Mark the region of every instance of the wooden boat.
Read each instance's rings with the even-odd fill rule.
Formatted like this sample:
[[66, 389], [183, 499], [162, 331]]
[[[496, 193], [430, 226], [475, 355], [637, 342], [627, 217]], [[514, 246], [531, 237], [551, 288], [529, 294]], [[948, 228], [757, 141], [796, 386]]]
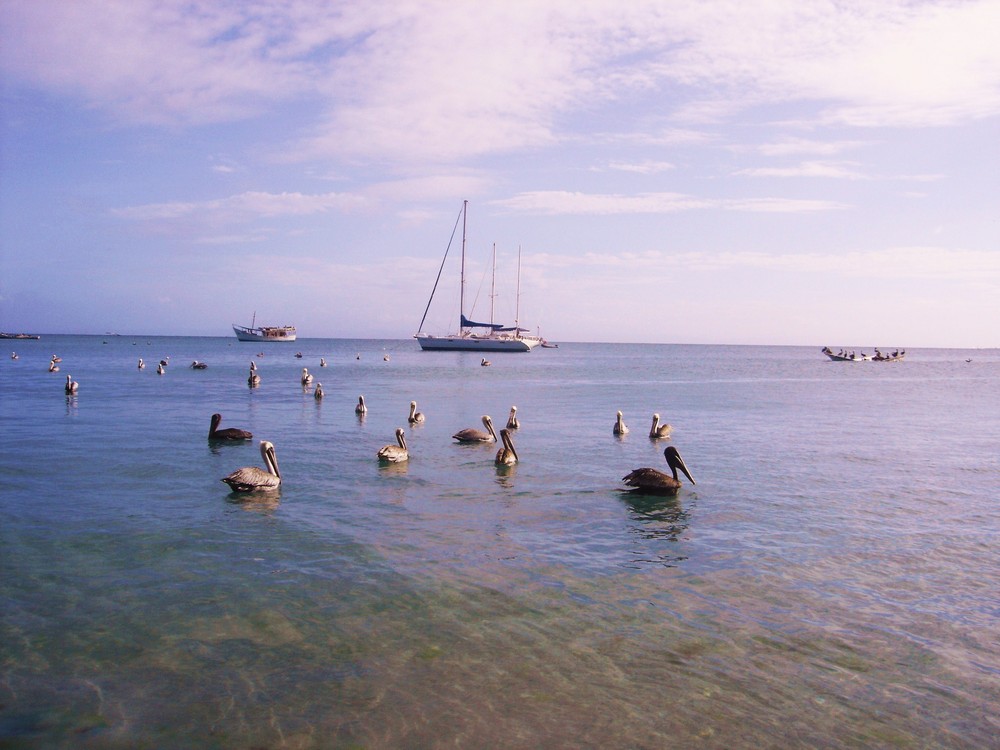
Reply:
[[296, 330], [294, 326], [265, 326], [255, 327], [255, 312], [250, 327], [241, 326], [233, 324], [233, 329], [239, 341], [246, 342], [291, 342], [296, 340]]
[[872, 361], [888, 362], [901, 361], [905, 358], [905, 350], [897, 350], [889, 355], [883, 355], [878, 348], [875, 349], [875, 356], [868, 355], [863, 352], [859, 354], [842, 350], [836, 354], [828, 347], [823, 347], [821, 350], [830, 360], [840, 362], [849, 362]]

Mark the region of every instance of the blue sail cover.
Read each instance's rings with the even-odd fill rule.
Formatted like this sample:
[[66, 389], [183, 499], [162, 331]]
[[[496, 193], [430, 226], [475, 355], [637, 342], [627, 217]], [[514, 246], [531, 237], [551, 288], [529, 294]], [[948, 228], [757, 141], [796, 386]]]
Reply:
[[502, 324], [486, 323], [475, 322], [468, 320], [463, 313], [461, 316], [461, 326], [464, 328], [472, 328], [476, 327], [481, 328], [488, 328], [494, 330], [505, 330]]

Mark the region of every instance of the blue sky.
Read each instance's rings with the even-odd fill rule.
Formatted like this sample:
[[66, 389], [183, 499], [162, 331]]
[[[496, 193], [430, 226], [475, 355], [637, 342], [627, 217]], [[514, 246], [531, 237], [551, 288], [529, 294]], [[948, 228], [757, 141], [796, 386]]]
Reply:
[[[496, 318], [519, 321], [551, 340], [907, 347], [1000, 345], [1000, 2], [592, 1], [412, 2], [14, 0], [0, 4], [2, 107], [0, 130], [0, 331], [230, 335], [232, 322], [295, 323], [301, 336], [404, 338], [415, 333], [463, 199], [469, 199], [469, 286], [475, 317], [488, 316], [491, 252], [497, 246]], [[450, 260], [424, 330], [433, 334], [454, 330], [458, 315], [457, 266]], [[515, 282], [518, 248], [522, 250], [519, 310]]]

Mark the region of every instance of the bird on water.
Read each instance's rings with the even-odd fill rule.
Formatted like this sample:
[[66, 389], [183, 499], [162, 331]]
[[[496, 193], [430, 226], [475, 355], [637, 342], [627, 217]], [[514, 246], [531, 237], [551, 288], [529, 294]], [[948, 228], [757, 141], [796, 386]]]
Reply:
[[491, 418], [486, 414], [481, 418], [483, 424], [486, 428], [487, 432], [473, 428], [466, 428], [456, 433], [451, 437], [461, 443], [476, 443], [497, 442], [497, 438]]
[[649, 435], [650, 439], [668, 438], [672, 431], [672, 426], [668, 424], [659, 424], [660, 416], [658, 413], [654, 413], [652, 419], [652, 423]]
[[503, 445], [498, 451], [495, 458], [495, 464], [498, 466], [511, 466], [517, 463], [519, 458], [514, 447], [512, 438], [508, 429], [501, 429], [500, 436]]
[[233, 492], [245, 493], [257, 491], [273, 491], [280, 488], [281, 478], [273, 444], [268, 441], [260, 441], [260, 452], [267, 470], [254, 466], [240, 468], [220, 480], [228, 484]]
[[383, 463], [399, 463], [407, 461], [409, 457], [403, 428], [397, 428], [395, 432], [397, 444], [391, 444], [384, 446], [378, 451], [377, 456], [378, 460]]
[[222, 418], [220, 413], [215, 413], [211, 415], [210, 428], [208, 435], [208, 440], [228, 440], [232, 441], [239, 440], [251, 440], [253, 436], [251, 432], [237, 428], [228, 428], [218, 429], [220, 423]]
[[685, 475], [692, 485], [696, 483], [677, 450], [674, 446], [669, 446], [664, 451], [664, 455], [672, 474], [668, 474], [653, 468], [645, 467], [634, 470], [622, 478], [623, 482], [636, 490], [653, 494], [676, 495], [681, 486], [678, 474], [678, 469]]

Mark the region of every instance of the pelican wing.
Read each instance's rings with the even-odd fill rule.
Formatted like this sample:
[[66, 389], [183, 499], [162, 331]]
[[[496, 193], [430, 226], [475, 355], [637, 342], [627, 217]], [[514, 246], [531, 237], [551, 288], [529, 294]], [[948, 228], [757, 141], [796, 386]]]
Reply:
[[221, 480], [230, 486], [233, 492], [268, 491], [278, 489], [281, 481], [279, 477], [258, 467], [242, 467]]

